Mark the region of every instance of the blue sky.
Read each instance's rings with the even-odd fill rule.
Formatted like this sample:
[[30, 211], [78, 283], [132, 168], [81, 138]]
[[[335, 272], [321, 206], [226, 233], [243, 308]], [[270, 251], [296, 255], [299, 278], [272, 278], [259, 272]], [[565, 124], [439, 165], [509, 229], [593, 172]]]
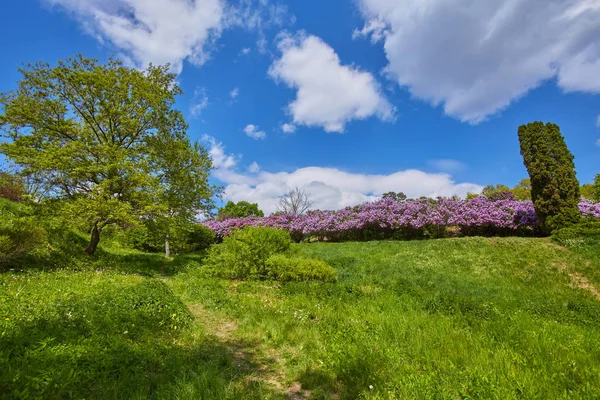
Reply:
[[78, 53], [103, 60], [115, 54], [133, 67], [142, 68], [149, 62], [171, 64], [185, 93], [176, 104], [186, 114], [191, 136], [208, 146], [217, 166], [213, 180], [226, 187], [225, 200], [251, 200], [269, 212], [274, 210], [277, 198], [297, 185], [311, 193], [315, 208], [338, 208], [376, 198], [386, 191], [402, 191], [411, 196], [464, 194], [491, 183], [515, 184], [526, 175], [519, 152], [517, 129], [520, 124], [538, 120], [558, 123], [574, 156], [580, 182], [590, 182], [600, 169], [600, 0], [513, 0], [509, 1], [373, 0], [284, 1], [262, 0], [23, 0], [0, 2], [0, 13], [5, 16], [0, 32], [5, 39], [0, 74], [0, 91], [13, 90], [19, 77], [18, 65], [41, 60], [51, 63]]

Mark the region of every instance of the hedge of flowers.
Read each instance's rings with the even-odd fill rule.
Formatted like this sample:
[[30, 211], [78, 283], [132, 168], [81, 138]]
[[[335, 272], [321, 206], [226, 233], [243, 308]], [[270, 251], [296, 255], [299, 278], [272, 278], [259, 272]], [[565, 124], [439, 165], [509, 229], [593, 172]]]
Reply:
[[[532, 201], [518, 201], [511, 199], [491, 199], [481, 196], [467, 201], [446, 198], [424, 199], [402, 202], [386, 199], [346, 208], [338, 211], [312, 211], [305, 215], [273, 215], [262, 218], [237, 218], [220, 221], [213, 220], [205, 221], [204, 225], [210, 228], [221, 238], [229, 234], [233, 229], [248, 226], [264, 226], [285, 229], [297, 240], [310, 237], [322, 240], [338, 241], [347, 240], [370, 240], [390, 238], [406, 239], [455, 235], [533, 235], [537, 233], [538, 224]], [[583, 215], [589, 217], [600, 217], [600, 204], [581, 202], [579, 207]]]

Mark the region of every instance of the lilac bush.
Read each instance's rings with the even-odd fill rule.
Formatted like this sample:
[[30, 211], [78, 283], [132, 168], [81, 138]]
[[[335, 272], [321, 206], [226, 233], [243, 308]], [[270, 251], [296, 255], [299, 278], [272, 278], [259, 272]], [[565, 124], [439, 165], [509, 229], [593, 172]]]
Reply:
[[[447, 233], [447, 228], [454, 227], [461, 235], [506, 235], [510, 234], [529, 235], [538, 233], [538, 223], [532, 201], [517, 201], [510, 197], [495, 199], [491, 199], [481, 196], [467, 201], [446, 198], [424, 199], [402, 202], [386, 199], [346, 208], [338, 211], [314, 211], [301, 216], [291, 215], [273, 215], [262, 218], [237, 218], [220, 221], [205, 221], [204, 224], [215, 231], [216, 235], [221, 238], [227, 235], [234, 229], [246, 226], [264, 226], [288, 230], [296, 241], [310, 236], [320, 240], [326, 239], [332, 241], [349, 240], [369, 240], [389, 238], [393, 237], [398, 238], [441, 237]], [[600, 217], [600, 205], [592, 203], [585, 202], [578, 204], [583, 216]]]

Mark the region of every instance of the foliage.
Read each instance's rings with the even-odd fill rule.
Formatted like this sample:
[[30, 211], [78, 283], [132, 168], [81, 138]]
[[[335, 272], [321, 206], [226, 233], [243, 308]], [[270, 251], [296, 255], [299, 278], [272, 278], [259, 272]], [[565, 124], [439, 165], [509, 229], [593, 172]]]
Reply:
[[551, 123], [534, 122], [519, 127], [518, 133], [522, 155], [531, 180], [531, 195], [542, 232], [549, 233], [556, 229], [578, 222], [580, 218], [580, 213], [578, 209], [579, 195], [579, 183], [576, 178], [573, 157], [566, 144], [558, 126]]
[[529, 178], [524, 178], [516, 185], [511, 190], [516, 200], [524, 201], [531, 200], [531, 182]]
[[296, 187], [279, 199], [277, 207], [277, 212], [284, 214], [302, 215], [306, 213], [312, 205], [309, 195], [302, 189]]
[[594, 195], [593, 185], [588, 183], [589, 184], [583, 184], [580, 188], [580, 194], [582, 198], [583, 199], [589, 201], [593, 201], [595, 196]]
[[[169, 239], [171, 250], [176, 253], [200, 251], [206, 249], [215, 243], [215, 234], [211, 229], [196, 223], [185, 223], [181, 225], [171, 225]], [[155, 222], [150, 220], [143, 223], [135, 227], [124, 229], [122, 241], [124, 246], [143, 251], [152, 252], [159, 252], [164, 251], [164, 243], [165, 239], [164, 232]]]
[[390, 198], [391, 199], [398, 202], [406, 201], [407, 200], [407, 196], [402, 192], [394, 192], [390, 191], [383, 194], [382, 197], [384, 199]]
[[186, 239], [199, 214], [210, 215], [214, 205], [214, 197], [220, 195], [222, 188], [209, 184], [209, 174], [213, 167], [211, 159], [206, 149], [197, 142], [191, 143], [183, 131], [173, 134], [169, 133], [165, 134], [161, 133], [150, 138], [150, 157], [152, 169], [156, 171], [158, 181], [154, 196], [155, 204], [146, 208], [146, 221], [150, 221], [151, 231], [163, 243], [166, 257], [170, 257], [171, 249], [178, 251], [180, 243], [187, 243]]
[[264, 217], [263, 211], [259, 209], [257, 203], [251, 203], [244, 201], [236, 202], [228, 201], [226, 205], [218, 210], [217, 220], [222, 220], [232, 218], [260, 217]]
[[592, 191], [593, 200], [597, 202], [600, 202], [600, 174], [596, 174], [592, 186]]
[[312, 280], [331, 281], [335, 280], [335, 270], [328, 264], [321, 260], [298, 257], [290, 257], [283, 254], [274, 254], [266, 260], [266, 274], [268, 278], [284, 282], [293, 281], [307, 281]]
[[554, 231], [552, 235], [552, 240], [565, 246], [576, 247], [584, 245], [600, 245], [600, 221], [596, 220], [591, 220], [589, 221], [581, 222], [577, 224]]
[[215, 275], [232, 279], [258, 279], [267, 277], [266, 264], [267, 259], [274, 254], [283, 253], [289, 249], [291, 240], [288, 232], [279, 229], [260, 227], [246, 227], [240, 230], [236, 230], [222, 240], [223, 242], [210, 248], [206, 261], [207, 265]]
[[[181, 113], [173, 109], [175, 98], [181, 92], [167, 66], [156, 67], [151, 65], [144, 71], [126, 68], [120, 61], [112, 59], [106, 64], [80, 56], [62, 61], [55, 68], [41, 62], [21, 69], [22, 77], [17, 90], [0, 95], [3, 112], [0, 116], [0, 126], [10, 140], [0, 145], [0, 151], [19, 167], [24, 176], [34, 176], [44, 180], [49, 196], [64, 199], [65, 214], [86, 222], [92, 233], [87, 252], [93, 254], [99, 241], [102, 230], [108, 224], [136, 224], [136, 217], [153, 210], [157, 204], [169, 210], [176, 208], [166, 200], [170, 187], [167, 183], [164, 163], [181, 168], [184, 175], [190, 170], [181, 167], [188, 164], [195, 153], [200, 159], [198, 169], [201, 182], [205, 182], [211, 161], [197, 145], [191, 150], [185, 134], [187, 126]], [[200, 187], [204, 197], [213, 194], [205, 185]], [[177, 159], [182, 152], [188, 157], [182, 160]]]
[[510, 188], [508, 186], [501, 184], [499, 184], [495, 186], [493, 185], [488, 185], [484, 187], [481, 193], [481, 195], [488, 197], [492, 197], [496, 194], [499, 193], [503, 193], [510, 192]]
[[15, 203], [5, 199], [0, 199], [0, 264], [4, 264], [42, 249], [47, 242], [47, 235], [45, 230], [36, 220], [32, 214], [31, 208], [19, 203]]
[[207, 249], [215, 243], [215, 233], [209, 228], [203, 225], [199, 224], [193, 224], [188, 231], [187, 239], [188, 251], [196, 251], [203, 250]]
[[6, 199], [10, 201], [16, 202], [23, 201], [26, 193], [25, 190], [25, 185], [23, 180], [21, 176], [2, 171], [0, 171], [0, 198]]

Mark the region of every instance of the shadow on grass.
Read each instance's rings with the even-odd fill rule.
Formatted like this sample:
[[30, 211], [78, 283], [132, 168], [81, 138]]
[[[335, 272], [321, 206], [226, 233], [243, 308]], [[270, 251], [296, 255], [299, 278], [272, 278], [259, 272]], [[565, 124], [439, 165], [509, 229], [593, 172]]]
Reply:
[[[58, 297], [26, 303], [29, 310], [15, 316], [15, 321], [6, 319], [0, 322], [0, 399], [62, 399], [75, 398], [98, 399], [208, 399], [239, 398], [249, 399], [280, 398], [285, 396], [251, 378], [259, 368], [251, 358], [240, 364], [236, 348], [229, 343], [201, 334], [203, 328], [196, 323], [185, 307], [162, 282], [151, 280], [128, 287], [104, 288], [89, 296], [82, 295], [65, 298]], [[14, 307], [19, 308], [19, 303], [15, 302]]]
[[132, 342], [117, 339], [112, 343], [89, 343], [89, 339], [56, 340], [49, 335], [45, 340], [9, 355], [0, 371], [1, 399], [55, 399], [78, 398], [96, 399], [169, 398], [209, 399], [234, 398], [254, 398], [279, 397], [267, 388], [256, 385], [248, 378], [254, 369], [253, 365], [236, 365], [235, 356], [228, 347], [214, 341], [207, 341], [189, 346], [179, 345], [159, 340], [139, 346]]
[[125, 250], [106, 248], [99, 248], [93, 256], [86, 255], [76, 247], [67, 252], [54, 249], [46, 253], [31, 255], [0, 266], [0, 272], [8, 272], [19, 273], [33, 271], [52, 271], [65, 269], [74, 270], [109, 270], [126, 274], [136, 274], [149, 277], [172, 276], [193, 267], [201, 265], [203, 260], [206, 256], [206, 251], [201, 251], [194, 253], [186, 253], [167, 259], [162, 253], [147, 253]]

